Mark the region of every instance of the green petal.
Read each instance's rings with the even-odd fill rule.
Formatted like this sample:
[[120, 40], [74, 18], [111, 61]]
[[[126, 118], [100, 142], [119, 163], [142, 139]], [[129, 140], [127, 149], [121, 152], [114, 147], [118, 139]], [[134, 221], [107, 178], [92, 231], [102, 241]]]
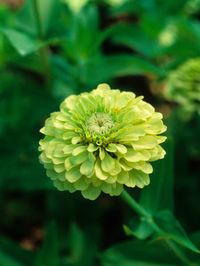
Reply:
[[50, 180], [54, 180], [58, 179], [59, 174], [57, 173], [52, 169], [48, 169], [46, 172], [46, 175], [52, 179]]
[[106, 148], [107, 151], [110, 152], [115, 153], [117, 150], [116, 144], [112, 143], [110, 143]]
[[125, 127], [122, 129], [115, 133], [113, 134], [116, 134], [116, 139], [123, 143], [125, 143], [136, 140], [137, 140], [139, 136], [140, 137], [145, 135], [144, 126], [142, 125], [138, 125], [130, 127]]
[[133, 163], [133, 168], [138, 169], [136, 170], [141, 170], [143, 172], [147, 174], [149, 174], [153, 172], [153, 168], [150, 163], [142, 161], [141, 162]]
[[79, 146], [73, 150], [72, 155], [75, 156], [76, 156], [83, 152], [87, 150], [87, 147], [85, 146]]
[[102, 161], [105, 157], [105, 150], [104, 149], [100, 147], [99, 152], [99, 156]]
[[80, 167], [75, 167], [70, 170], [66, 172], [65, 171], [65, 176], [67, 180], [71, 183], [73, 183], [77, 181], [79, 178], [80, 180], [81, 174], [79, 168]]
[[126, 184], [127, 181], [128, 183], [129, 176], [127, 172], [125, 171], [121, 171], [119, 175], [117, 177], [117, 182], [121, 184]]
[[65, 161], [64, 165], [65, 163], [65, 168], [68, 172], [73, 166], [73, 165], [71, 161], [71, 157], [68, 157]]
[[45, 148], [44, 152], [47, 158], [51, 159], [52, 158], [52, 154], [55, 148], [53, 144], [52, 146], [51, 142], [50, 144], [45, 146]]
[[73, 143], [71, 144], [76, 144], [80, 142], [81, 142], [81, 137], [77, 136], [76, 136], [74, 137], [73, 137], [71, 142]]
[[136, 187], [143, 188], [146, 184], [147, 186], [150, 182], [149, 175], [144, 173], [141, 171], [133, 169], [129, 173], [128, 171], [129, 177], [128, 182], [125, 183], [125, 185], [129, 187], [133, 187], [138, 186]]
[[103, 171], [101, 167], [101, 163], [99, 159], [96, 161], [95, 168], [95, 173], [98, 179], [99, 178], [101, 180], [106, 180], [108, 176], [108, 174]]
[[42, 164], [43, 163], [51, 163], [51, 159], [47, 158], [45, 154], [46, 153], [41, 153], [39, 157], [39, 158]]
[[87, 179], [82, 177], [83, 178], [81, 178], [78, 180], [73, 184], [75, 188], [75, 189], [80, 190], [85, 190], [89, 185], [89, 183]]
[[59, 157], [61, 158], [52, 157], [52, 162], [55, 164], [60, 164], [64, 163], [65, 159], [66, 158]]
[[80, 171], [82, 175], [84, 175], [89, 176], [93, 173], [95, 160], [89, 158], [84, 162], [83, 163], [80, 168]]
[[114, 159], [106, 152], [105, 151], [105, 156], [101, 163], [101, 166], [103, 170], [104, 171], [110, 173], [108, 172], [112, 172], [112, 171], [115, 167], [115, 159]]
[[81, 191], [81, 192], [84, 198], [92, 200], [94, 200], [100, 195], [101, 191], [102, 190], [98, 187], [95, 187], [91, 185], [86, 189], [87, 190]]
[[115, 160], [115, 166], [111, 172], [110, 171], [110, 175], [114, 175], [112, 176], [118, 175], [121, 171], [121, 167], [119, 161]]
[[117, 175], [113, 176], [109, 175], [105, 181], [105, 182], [109, 184], [113, 184], [116, 183], [117, 179]]
[[65, 155], [63, 151], [63, 150], [65, 146], [64, 144], [60, 144], [62, 145], [57, 145], [54, 151], [53, 152], [53, 156], [57, 157], [58, 158], [66, 157], [65, 156]]
[[70, 145], [65, 145], [65, 147], [63, 149], [64, 154], [72, 154], [73, 150], [77, 147], [77, 145], [69, 144]]
[[127, 153], [127, 149], [125, 145], [120, 144], [116, 144], [116, 147], [118, 151], [122, 154], [126, 154]]
[[93, 152], [99, 149], [100, 148], [92, 143], [90, 143], [87, 149], [89, 152]]
[[128, 151], [124, 157], [128, 162], [132, 162], [145, 161], [149, 160], [151, 156], [151, 153], [147, 151], [143, 150], [145, 151], [140, 151], [140, 152], [132, 150], [128, 150]]
[[62, 136], [63, 139], [66, 140], [72, 139], [72, 138], [77, 136], [77, 134], [76, 133], [72, 131], [67, 131], [69, 132], [65, 132]]
[[82, 152], [82, 153], [76, 156], [74, 156], [70, 157], [70, 160], [73, 165], [78, 165], [82, 163], [86, 160], [87, 160], [88, 156], [88, 152]]
[[134, 150], [138, 150], [151, 149], [155, 147], [155, 146], [159, 144], [158, 143], [157, 138], [154, 136], [145, 136], [139, 139], [139, 140], [132, 143], [132, 148], [133, 146]]
[[151, 155], [151, 157], [149, 161], [153, 161], [164, 158], [164, 157], [166, 153], [164, 149], [159, 145], [150, 151]]
[[123, 186], [117, 183], [111, 184], [103, 183], [101, 187], [103, 192], [108, 194], [112, 196], [118, 196], [122, 193], [123, 189]]
[[147, 128], [145, 129], [146, 133], [156, 135], [156, 134], [160, 134], [166, 131], [167, 127], [163, 124], [163, 122], [159, 116], [159, 118], [155, 117], [152, 117], [148, 122]]
[[53, 167], [55, 171], [55, 172], [60, 173], [64, 171], [65, 171], [65, 167], [63, 163], [62, 164], [58, 164], [53, 166]]
[[128, 164], [128, 161], [127, 161], [123, 158], [122, 157], [119, 161], [121, 168], [126, 171], [130, 171], [132, 168], [133, 167]]
[[73, 184], [71, 184], [65, 180], [64, 182], [59, 180], [55, 180], [53, 181], [54, 185], [58, 190], [63, 191], [67, 190], [72, 193], [73, 192], [76, 190], [73, 186]]

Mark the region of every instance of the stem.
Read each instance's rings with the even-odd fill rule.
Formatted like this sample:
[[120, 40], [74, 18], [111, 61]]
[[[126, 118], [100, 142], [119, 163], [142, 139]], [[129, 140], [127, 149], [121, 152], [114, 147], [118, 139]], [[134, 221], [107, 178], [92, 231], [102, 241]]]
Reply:
[[147, 218], [151, 217], [151, 216], [141, 205], [136, 202], [134, 198], [131, 197], [129, 193], [124, 190], [121, 195], [122, 198], [130, 207], [132, 209], [138, 213], [140, 215]]
[[[48, 52], [48, 47], [42, 47], [39, 49], [39, 53], [43, 66], [45, 79], [46, 81], [46, 87], [49, 88], [50, 88], [51, 80], [51, 73], [49, 61]], [[43, 32], [41, 20], [38, 5], [38, 0], [32, 0], [33, 6], [33, 10], [35, 17], [36, 28], [37, 30], [38, 39], [42, 42], [44, 41], [44, 34]]]
[[[162, 229], [157, 225], [153, 219], [152, 215], [147, 211], [138, 203], [136, 202], [134, 198], [130, 196], [130, 194], [126, 191], [124, 190], [121, 195], [121, 197], [125, 203], [126, 202], [129, 206], [130, 208], [136, 212], [141, 216], [147, 219], [150, 223], [155, 233], [159, 235], [163, 235], [164, 233]], [[174, 253], [184, 264], [185, 265], [191, 265], [191, 263], [187, 258], [183, 252], [179, 249], [177, 245], [170, 240], [166, 239], [163, 239], [168, 246]]]

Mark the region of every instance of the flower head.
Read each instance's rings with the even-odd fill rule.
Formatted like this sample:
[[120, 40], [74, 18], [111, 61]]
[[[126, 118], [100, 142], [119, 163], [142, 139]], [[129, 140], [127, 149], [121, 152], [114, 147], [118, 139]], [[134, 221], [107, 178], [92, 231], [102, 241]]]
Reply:
[[101, 84], [96, 89], [89, 93], [83, 93], [77, 96], [73, 95], [65, 99], [60, 107], [60, 111], [52, 113], [50, 117], [46, 120], [45, 125], [40, 131], [46, 136], [40, 142], [40, 160], [46, 169], [48, 175], [59, 190], [67, 190], [71, 192], [79, 190], [85, 198], [91, 199], [95, 199], [100, 195], [101, 191], [110, 195], [119, 195], [123, 190], [123, 185], [130, 187], [137, 187], [142, 188], [149, 183], [149, 175], [153, 170], [150, 162], [163, 158], [166, 153], [159, 144], [165, 141], [166, 137], [159, 135], [166, 130], [166, 126], [162, 123], [162, 114], [155, 112], [154, 108], [149, 104], [142, 100], [143, 97], [136, 97], [134, 93], [130, 92], [121, 92], [118, 90], [111, 90], [107, 84]]
[[200, 58], [195, 58], [187, 61], [183, 64], [177, 69], [171, 72], [167, 80], [166, 87], [166, 96], [170, 99], [177, 102], [177, 103], [181, 104], [184, 109], [190, 112], [196, 111], [200, 111]]

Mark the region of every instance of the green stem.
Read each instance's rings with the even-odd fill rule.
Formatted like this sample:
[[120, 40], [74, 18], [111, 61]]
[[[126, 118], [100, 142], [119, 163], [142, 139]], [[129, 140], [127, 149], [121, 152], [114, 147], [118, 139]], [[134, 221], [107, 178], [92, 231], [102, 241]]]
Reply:
[[136, 202], [134, 198], [131, 197], [129, 193], [124, 190], [121, 195], [122, 199], [128, 204], [131, 209], [135, 211], [140, 215], [147, 218], [151, 217], [151, 216], [141, 205]]
[[[129, 207], [141, 216], [145, 218], [151, 225], [151, 226], [156, 234], [159, 235], [163, 235], [164, 233], [163, 231], [155, 222], [152, 215], [144, 208], [138, 203], [137, 203], [133, 197], [131, 197], [129, 193], [124, 190], [121, 195], [121, 197], [125, 203], [126, 202], [129, 206]], [[191, 263], [187, 258], [183, 252], [179, 249], [177, 245], [170, 240], [168, 239], [163, 239], [168, 246], [174, 253], [182, 262], [185, 265], [191, 265]]]
[[[51, 80], [51, 68], [50, 70], [48, 47], [41, 47], [39, 50], [39, 54], [43, 65], [45, 80], [46, 78], [46, 87], [49, 88], [50, 88]], [[37, 30], [38, 39], [42, 42], [44, 41], [44, 36], [40, 14], [38, 6], [38, 0], [32, 0], [33, 6], [33, 10], [35, 17], [36, 28]]]

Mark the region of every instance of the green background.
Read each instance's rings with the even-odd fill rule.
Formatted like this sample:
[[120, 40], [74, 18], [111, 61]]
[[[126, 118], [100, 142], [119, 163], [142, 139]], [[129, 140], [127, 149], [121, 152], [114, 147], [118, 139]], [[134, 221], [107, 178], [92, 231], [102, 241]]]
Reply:
[[[200, 177], [200, 112], [187, 113], [187, 109], [166, 97], [166, 84], [169, 73], [191, 58], [200, 57], [200, 0], [171, 0], [77, 1], [76, 9], [68, 0], [41, 0], [11, 1], [4, 1], [0, 5], [0, 162], [0, 266], [7, 266], [90, 266], [100, 265], [104, 266], [159, 265], [183, 265], [178, 256], [164, 244], [166, 239], [170, 239], [176, 243], [188, 261], [186, 265], [200, 265], [200, 257], [197, 251], [200, 246]], [[152, 212], [156, 222], [163, 230], [164, 234], [159, 236], [153, 233], [148, 222], [137, 216], [120, 198], [103, 195], [95, 201], [89, 201], [82, 198], [79, 192], [74, 193], [60, 192], [55, 189], [38, 160], [38, 141], [42, 136], [39, 132], [49, 114], [58, 109], [62, 100], [72, 94], [76, 94], [93, 89], [101, 82], [107, 82], [114, 88], [131, 91], [138, 95], [144, 95], [144, 99], [154, 105], [157, 110], [163, 113], [168, 129], [168, 140], [165, 146], [167, 154], [164, 160], [154, 163], [154, 172], [151, 176], [152, 183], [144, 190], [134, 189], [129, 191], [147, 210]]]

